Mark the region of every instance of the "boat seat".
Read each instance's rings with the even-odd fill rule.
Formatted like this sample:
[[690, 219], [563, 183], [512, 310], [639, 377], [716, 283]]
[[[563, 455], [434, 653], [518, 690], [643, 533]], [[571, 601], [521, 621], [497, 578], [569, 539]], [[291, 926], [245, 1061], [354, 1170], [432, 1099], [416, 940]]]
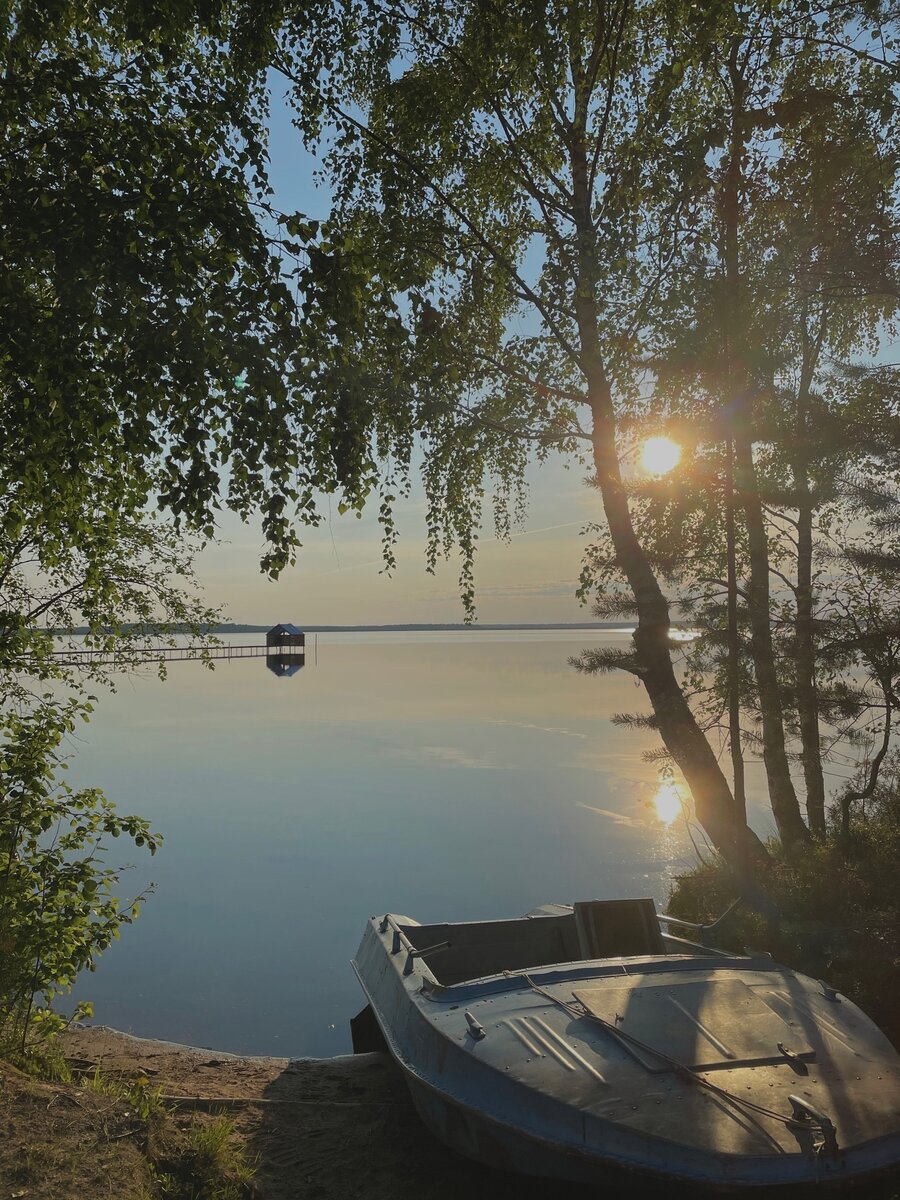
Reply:
[[662, 955], [666, 953], [654, 902], [651, 898], [576, 902], [573, 907], [580, 958], [584, 959], [644, 955]]
[[400, 927], [417, 950], [445, 942], [450, 945], [428, 960], [428, 966], [440, 983], [448, 985], [501, 973], [571, 962], [577, 958], [577, 944], [573, 917], [570, 911], [562, 915], [523, 919]]

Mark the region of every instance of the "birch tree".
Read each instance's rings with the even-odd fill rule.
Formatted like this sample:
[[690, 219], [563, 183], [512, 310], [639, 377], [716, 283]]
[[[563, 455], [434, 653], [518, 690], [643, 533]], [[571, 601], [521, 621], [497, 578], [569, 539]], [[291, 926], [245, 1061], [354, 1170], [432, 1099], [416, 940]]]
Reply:
[[[303, 9], [286, 6], [268, 48], [269, 63], [296, 91], [300, 131], [320, 151], [336, 200], [320, 245], [297, 267], [313, 367], [307, 384], [321, 395], [338, 393], [352, 422], [368, 429], [348, 449], [371, 464], [372, 488], [380, 488], [390, 558], [392, 497], [409, 476], [414, 434], [423, 443], [432, 559], [455, 540], [463, 550], [462, 595], [471, 603], [475, 536], [486, 477], [499, 478], [499, 529], [506, 530], [526, 457], [555, 450], [580, 455], [602, 505], [603, 552], [594, 555], [591, 585], [626, 599], [637, 620], [628, 652], [590, 651], [579, 658], [581, 670], [628, 670], [643, 684], [666, 752], [689, 784], [698, 818], [716, 846], [735, 862], [761, 852], [746, 826], [743, 796], [737, 797], [691, 707], [673, 658], [670, 603], [634, 497], [626, 461], [630, 440], [649, 413], [663, 416], [673, 328], [702, 319], [716, 334], [717, 395], [700, 395], [686, 419], [715, 422], [714, 410], [727, 410], [726, 448], [734, 501], [726, 504], [749, 565], [743, 592], [770, 800], [782, 840], [800, 846], [808, 839], [790, 767], [782, 686], [773, 634], [767, 506], [760, 477], [762, 397], [772, 373], [754, 358], [758, 317], [773, 296], [755, 297], [750, 256], [758, 207], [771, 206], [785, 142], [845, 91], [883, 127], [892, 122], [893, 45], [878, 6], [842, 5], [815, 11], [804, 3], [690, 5], [578, 0], [518, 6], [460, 3], [375, 3], [316, 21]], [[312, 73], [328, 42], [333, 68], [313, 121], [302, 110]], [[857, 267], [867, 258], [866, 241], [854, 245]], [[859, 33], [863, 15], [876, 27], [876, 37]], [[388, 457], [392, 468], [383, 477], [375, 464]]]

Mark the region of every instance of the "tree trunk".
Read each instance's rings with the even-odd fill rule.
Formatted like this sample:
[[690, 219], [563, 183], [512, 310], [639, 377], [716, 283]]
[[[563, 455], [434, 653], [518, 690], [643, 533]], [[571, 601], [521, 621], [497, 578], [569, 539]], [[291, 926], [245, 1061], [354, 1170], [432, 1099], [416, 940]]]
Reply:
[[664, 745], [683, 774], [693, 797], [696, 817], [717, 849], [743, 875], [754, 861], [767, 856], [763, 846], [737, 814], [732, 793], [712, 749], [692, 713], [674, 672], [669, 642], [670, 620], [668, 603], [634, 529], [619, 466], [614, 407], [600, 349], [595, 289], [596, 235], [591, 218], [587, 160], [584, 137], [584, 108], [578, 104], [579, 81], [575, 78], [576, 112], [569, 149], [573, 186], [573, 210], [578, 242], [574, 300], [581, 361], [592, 418], [592, 446], [596, 477], [618, 563], [628, 581], [636, 603], [638, 622], [634, 637], [636, 672], [647, 691]]
[[770, 621], [769, 561], [767, 535], [753, 464], [751, 438], [747, 436], [736, 439], [736, 455], [747, 526], [750, 563], [750, 576], [747, 593], [751, 632], [751, 649], [758, 692], [763, 734], [763, 753], [771, 805], [780, 837], [787, 847], [808, 841], [809, 833], [803, 821], [792, 779], [785, 744], [783, 713]]
[[796, 654], [796, 690], [806, 794], [806, 807], [809, 829], [815, 838], [824, 839], [826, 834], [825, 813], [825, 787], [822, 766], [818, 699], [815, 674], [815, 647], [813, 629], [812, 554], [812, 506], [804, 473], [798, 508], [798, 552], [795, 629]]
[[735, 463], [738, 475], [738, 492], [745, 514], [750, 560], [750, 577], [747, 594], [751, 633], [751, 648], [763, 727], [763, 753], [771, 806], [781, 840], [788, 846], [809, 840], [791, 778], [785, 743], [783, 716], [770, 622], [770, 603], [768, 539], [753, 461], [753, 388], [743, 352], [747, 326], [739, 252], [739, 230], [742, 213], [740, 192], [746, 123], [744, 119], [745, 84], [738, 62], [740, 39], [733, 39], [728, 64], [732, 95], [731, 125], [721, 200], [722, 240], [726, 284], [723, 309], [725, 340], [729, 357], [727, 367], [732, 386]]
[[737, 583], [734, 482], [734, 447], [730, 437], [727, 442], [727, 471], [725, 493], [727, 577], [727, 656], [729, 731], [729, 746], [732, 765], [733, 793], [738, 819], [746, 823], [746, 797], [744, 763], [742, 748], [740, 716], [741, 712], [740, 681], [740, 647], [737, 606]]
[[[662, 740], [687, 782], [693, 797], [696, 817], [718, 850], [738, 869], [747, 868], [749, 859], [764, 857], [764, 847], [739, 817], [728, 782], [712, 749], [692, 713], [674, 671], [669, 643], [670, 621], [668, 603], [634, 531], [617, 456], [611, 395], [597, 358], [586, 354], [588, 381], [588, 395], [593, 417], [592, 439], [596, 477], [617, 558], [635, 597], [638, 619], [634, 640], [637, 673], [649, 696]], [[589, 346], [596, 336], [596, 325], [579, 319], [582, 344]]]
[[856, 801], [869, 799], [874, 793], [878, 783], [880, 770], [889, 749], [891, 738], [894, 707], [894, 692], [892, 684], [896, 667], [892, 662], [890, 669], [875, 673], [879, 679], [885, 703], [885, 713], [881, 746], [867, 769], [865, 784], [861, 789], [848, 788], [841, 797], [841, 837], [846, 858], [849, 847], [851, 805]]
[[798, 513], [796, 611], [795, 623], [796, 693], [806, 794], [806, 806], [808, 826], [814, 838], [821, 840], [826, 837], [824, 776], [822, 766], [818, 695], [816, 683], [816, 652], [813, 623], [814, 602], [812, 580], [813, 536], [813, 501], [810, 493], [808, 452], [810, 388], [825, 337], [826, 313], [822, 311], [817, 335], [814, 340], [809, 337], [808, 312], [803, 306], [803, 359], [797, 395], [797, 424], [794, 456], [792, 466]]

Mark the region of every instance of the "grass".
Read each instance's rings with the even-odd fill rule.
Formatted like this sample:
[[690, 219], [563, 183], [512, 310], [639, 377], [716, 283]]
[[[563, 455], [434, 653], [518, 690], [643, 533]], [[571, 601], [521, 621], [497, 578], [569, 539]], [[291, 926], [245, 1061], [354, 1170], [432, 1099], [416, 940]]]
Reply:
[[16, 1066], [0, 1064], [0, 1127], [4, 1135], [0, 1149], [0, 1196], [19, 1195], [42, 1200], [84, 1200], [97, 1194], [98, 1180], [118, 1178], [115, 1194], [123, 1200], [248, 1200], [254, 1193], [255, 1164], [247, 1155], [231, 1121], [219, 1114], [198, 1114], [185, 1123], [163, 1098], [162, 1091], [145, 1077], [123, 1078], [95, 1068], [72, 1079], [73, 1073], [60, 1048], [52, 1040], [30, 1051]]
[[250, 1162], [235, 1136], [234, 1124], [226, 1118], [219, 1116], [206, 1121], [195, 1119], [189, 1127], [182, 1132], [176, 1160], [159, 1174], [160, 1194], [166, 1200], [245, 1200], [253, 1195], [254, 1164]]
[[14, 1066], [30, 1076], [47, 1082], [68, 1083], [72, 1081], [72, 1070], [61, 1049], [57, 1040], [53, 1038], [29, 1043], [23, 1052], [17, 1040], [13, 1041], [0, 1036], [0, 1059]]
[[152, 1087], [146, 1077], [140, 1077], [136, 1080], [117, 1079], [105, 1074], [97, 1067], [93, 1072], [83, 1077], [81, 1087], [86, 1091], [99, 1095], [113, 1097], [126, 1103], [129, 1114], [146, 1123], [165, 1118], [169, 1115], [169, 1110], [161, 1098], [161, 1089]]
[[126, 1114], [144, 1124], [144, 1148], [155, 1169], [160, 1200], [244, 1200], [252, 1195], [254, 1165], [249, 1161], [236, 1137], [233, 1122], [222, 1116], [195, 1117], [186, 1128], [179, 1128], [174, 1119], [174, 1112], [163, 1100], [160, 1088], [151, 1086], [147, 1079], [119, 1080], [102, 1073], [98, 1068], [83, 1080], [82, 1087], [93, 1094], [115, 1098], [127, 1105]]
[[27, 1196], [29, 1200], [91, 1200], [114, 1195], [119, 1200], [156, 1200], [153, 1170], [142, 1145], [143, 1123], [137, 1122], [132, 1108], [117, 1095], [104, 1094], [69, 1082], [60, 1082], [58, 1065], [52, 1070], [53, 1082], [37, 1080], [35, 1060], [30, 1061], [29, 1074], [0, 1060], [0, 1196]]

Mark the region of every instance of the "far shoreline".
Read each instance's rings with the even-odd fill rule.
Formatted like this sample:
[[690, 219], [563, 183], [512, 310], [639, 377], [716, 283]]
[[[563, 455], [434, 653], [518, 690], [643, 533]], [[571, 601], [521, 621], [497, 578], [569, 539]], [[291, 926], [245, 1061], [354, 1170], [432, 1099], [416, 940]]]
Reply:
[[[584, 622], [580, 623], [471, 623], [429, 623], [341, 625], [306, 625], [301, 628], [304, 633], [439, 632], [452, 632], [469, 633], [483, 631], [584, 631], [632, 633], [635, 626], [618, 622]], [[199, 632], [216, 635], [228, 633], [266, 633], [274, 626], [267, 624], [224, 623], [200, 627]], [[195, 632], [184, 625], [164, 627], [126, 625], [122, 628], [127, 632], [178, 634], [189, 634]], [[96, 631], [84, 626], [65, 630], [51, 629], [46, 632], [60, 636], [84, 636]]]

